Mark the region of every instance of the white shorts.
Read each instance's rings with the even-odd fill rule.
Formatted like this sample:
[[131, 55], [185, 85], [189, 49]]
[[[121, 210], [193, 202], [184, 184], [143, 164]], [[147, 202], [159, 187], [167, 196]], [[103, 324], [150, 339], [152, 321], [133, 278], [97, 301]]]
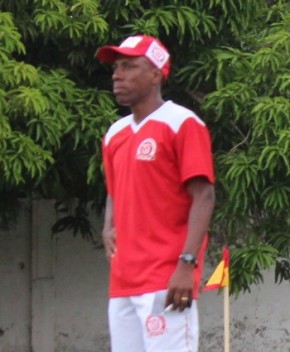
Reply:
[[167, 291], [163, 290], [157, 292], [134, 296], [117, 298], [111, 298], [109, 302], [109, 323], [111, 339], [111, 346], [112, 352], [198, 352], [198, 336], [199, 332], [198, 319], [197, 302], [193, 300], [191, 308], [187, 308], [183, 312], [175, 311], [170, 311], [163, 314], [165, 299]]

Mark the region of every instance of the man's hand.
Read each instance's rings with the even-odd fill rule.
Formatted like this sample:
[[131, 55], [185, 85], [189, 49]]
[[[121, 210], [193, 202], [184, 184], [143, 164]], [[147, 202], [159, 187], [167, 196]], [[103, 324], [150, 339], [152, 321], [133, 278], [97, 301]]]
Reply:
[[175, 271], [169, 280], [167, 297], [166, 298], [165, 307], [173, 303], [173, 310], [177, 310], [182, 311], [186, 308], [191, 306], [192, 301], [193, 287], [193, 265], [181, 262], [179, 262]]
[[116, 252], [115, 235], [115, 229], [114, 227], [109, 229], [104, 228], [103, 232], [102, 233], [103, 241], [105, 248], [106, 256], [109, 261], [111, 260], [112, 256], [114, 256], [115, 252]]

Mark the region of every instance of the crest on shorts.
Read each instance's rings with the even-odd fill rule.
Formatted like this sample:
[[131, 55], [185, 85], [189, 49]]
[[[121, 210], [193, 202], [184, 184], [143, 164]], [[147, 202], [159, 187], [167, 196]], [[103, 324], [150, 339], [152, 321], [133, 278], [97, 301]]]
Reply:
[[150, 161], [151, 160], [155, 160], [156, 156], [157, 146], [157, 144], [155, 140], [151, 138], [147, 138], [140, 143], [137, 149], [136, 155], [136, 159], [141, 160], [146, 160]]
[[165, 332], [166, 328], [166, 321], [164, 317], [160, 315], [149, 315], [146, 320], [145, 324], [146, 328], [146, 330], [149, 336], [157, 336], [161, 335]]

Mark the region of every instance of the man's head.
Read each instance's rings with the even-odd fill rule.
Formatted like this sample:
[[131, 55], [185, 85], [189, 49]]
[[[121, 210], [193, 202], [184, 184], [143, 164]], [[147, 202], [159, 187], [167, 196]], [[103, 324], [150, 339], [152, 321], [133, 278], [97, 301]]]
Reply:
[[164, 80], [168, 77], [170, 70], [170, 56], [168, 51], [164, 45], [156, 38], [151, 36], [143, 35], [137, 35], [129, 37], [122, 42], [119, 46], [105, 46], [100, 48], [97, 52], [96, 56], [99, 60], [103, 62], [112, 64], [121, 55], [132, 57], [144, 57], [148, 59], [155, 67], [161, 70]]

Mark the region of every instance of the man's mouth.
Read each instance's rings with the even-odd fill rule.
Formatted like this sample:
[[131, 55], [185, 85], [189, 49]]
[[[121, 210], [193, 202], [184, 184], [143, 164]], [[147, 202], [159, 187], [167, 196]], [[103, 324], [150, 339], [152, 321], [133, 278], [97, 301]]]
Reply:
[[122, 87], [113, 87], [113, 93], [116, 94], [120, 94], [125, 93], [125, 89]]

